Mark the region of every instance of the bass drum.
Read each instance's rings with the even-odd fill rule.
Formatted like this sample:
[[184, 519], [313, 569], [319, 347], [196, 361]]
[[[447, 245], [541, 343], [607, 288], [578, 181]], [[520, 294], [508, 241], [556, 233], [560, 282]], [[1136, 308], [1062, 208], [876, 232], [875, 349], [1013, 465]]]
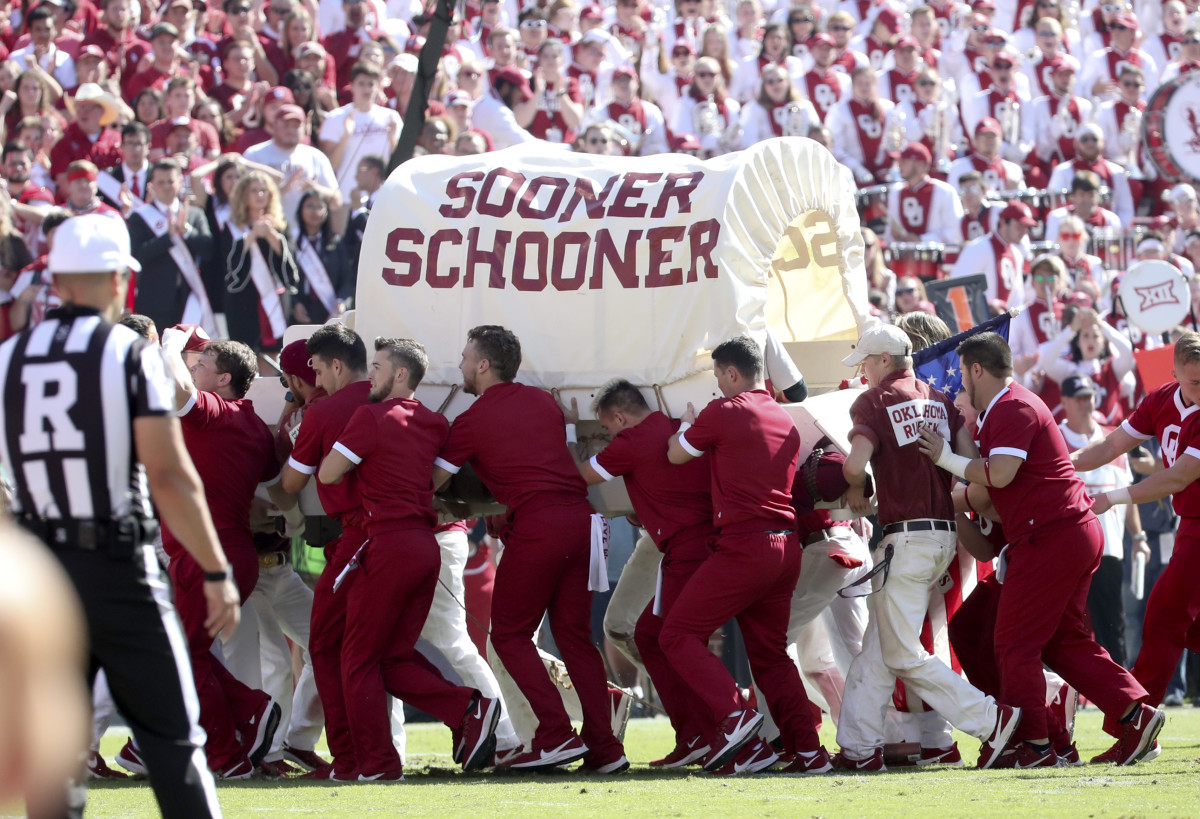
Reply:
[[1188, 282], [1179, 269], [1168, 262], [1156, 260], [1134, 263], [1121, 279], [1117, 293], [1128, 321], [1147, 333], [1158, 334], [1166, 332], [1178, 325], [1187, 317], [1190, 307], [1190, 291]]
[[1191, 183], [1200, 178], [1200, 72], [1192, 71], [1181, 75], [1159, 87], [1152, 97], [1142, 117], [1142, 143], [1148, 156], [1162, 178], [1172, 184], [1186, 182]]

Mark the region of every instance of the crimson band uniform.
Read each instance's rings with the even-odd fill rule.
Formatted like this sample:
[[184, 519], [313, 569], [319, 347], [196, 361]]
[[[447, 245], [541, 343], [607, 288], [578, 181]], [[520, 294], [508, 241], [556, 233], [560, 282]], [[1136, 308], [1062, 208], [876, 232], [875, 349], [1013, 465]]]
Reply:
[[921, 637], [929, 607], [929, 590], [958, 557], [949, 474], [938, 470], [917, 448], [922, 424], [932, 424], [943, 438], [953, 441], [964, 422], [961, 414], [948, 397], [917, 378], [911, 370], [890, 373], [875, 387], [859, 396], [851, 408], [850, 440], [861, 437], [871, 444], [880, 525], [884, 527], [883, 545], [892, 552], [890, 567], [882, 586], [875, 589], [874, 609], [863, 640], [863, 650], [851, 665], [838, 730], [838, 743], [853, 760], [869, 759], [884, 743], [884, 713], [897, 677], [935, 711], [963, 731], [983, 740], [993, 732], [998, 714], [995, 700], [983, 694], [922, 646]]
[[962, 175], [972, 171], [980, 172], [986, 185], [992, 191], [1008, 190], [1023, 187], [1024, 175], [1020, 167], [998, 156], [989, 158], [974, 152], [952, 162], [947, 174], [947, 182], [957, 191], [960, 186], [959, 181]]
[[[1200, 583], [1195, 582], [1200, 575], [1200, 484], [1192, 483], [1172, 496], [1172, 505], [1180, 521], [1171, 558], [1155, 584], [1146, 605], [1142, 644], [1131, 672], [1148, 693], [1145, 702], [1153, 706], [1162, 702], [1184, 649], [1197, 650], [1200, 646]], [[1143, 441], [1153, 436], [1159, 440], [1165, 465], [1170, 468], [1183, 453], [1200, 459], [1200, 405], [1184, 406], [1181, 390], [1174, 381], [1151, 391], [1120, 428], [1136, 439]], [[1106, 729], [1112, 727], [1106, 719]]]
[[623, 756], [623, 748], [612, 732], [610, 705], [603, 662], [591, 639], [589, 574], [591, 510], [584, 483], [568, 451], [563, 434], [563, 415], [554, 398], [542, 390], [511, 382], [492, 385], [454, 423], [437, 465], [455, 474], [467, 461], [507, 511], [500, 536], [506, 547], [494, 580], [491, 647], [540, 719], [530, 750], [553, 749], [574, 738], [574, 731], [555, 686], [549, 678], [531, 637], [548, 611], [551, 630], [581, 702], [584, 718], [581, 736], [590, 751], [589, 760], [604, 765]]
[[1112, 209], [1124, 225], [1131, 225], [1135, 212], [1135, 203], [1133, 199], [1127, 171], [1120, 166], [1106, 159], [1101, 155], [1093, 162], [1089, 162], [1080, 157], [1057, 165], [1051, 173], [1047, 188], [1052, 191], [1069, 189], [1076, 174], [1080, 171], [1092, 171], [1100, 177], [1104, 185], [1108, 187], [1112, 198]]
[[827, 120], [829, 113], [838, 103], [849, 96], [851, 83], [846, 74], [832, 66], [824, 71], [814, 68], [807, 72], [804, 76], [801, 90], [813, 104], [822, 121]]
[[[184, 441], [202, 481], [213, 524], [226, 555], [241, 599], [248, 600], [257, 582], [259, 565], [249, 525], [252, 498], [258, 485], [275, 479], [279, 473], [273, 438], [248, 399], [228, 401], [211, 392], [197, 391], [179, 412]], [[204, 624], [208, 616], [207, 598], [204, 592], [204, 571], [165, 525], [162, 529], [163, 548], [170, 557], [169, 573], [175, 590], [176, 607], [186, 634], [200, 706], [200, 722], [208, 736], [206, 747], [210, 769], [220, 772], [233, 768], [249, 751], [237, 738], [236, 731], [245, 731], [272, 706], [268, 694], [249, 688], [234, 676], [212, 652], [212, 638]]]
[[[955, 245], [961, 244], [962, 236], [960, 232], [963, 213], [961, 202], [956, 191], [946, 183], [928, 176], [916, 185], [906, 182], [889, 190], [888, 212], [908, 231], [918, 235], [920, 242], [936, 242]], [[886, 234], [890, 241], [893, 237], [893, 224], [889, 218]]]
[[827, 115], [826, 124], [832, 135], [832, 151], [839, 162], [848, 166], [854, 173], [860, 185], [869, 185], [882, 180], [891, 166], [891, 161], [884, 148], [884, 139], [889, 118], [894, 105], [888, 100], [878, 100], [872, 105], [865, 105], [851, 97], [837, 104]]
[[[546, 88], [538, 97], [538, 106], [534, 117], [528, 129], [535, 137], [555, 143], [570, 144], [575, 140], [576, 132], [567, 125], [559, 103], [558, 90]], [[560, 80], [561, 89], [573, 103], [582, 104], [584, 100], [579, 81], [570, 78], [565, 80]]]
[[950, 274], [951, 278], [983, 273], [987, 279], [987, 300], [1001, 302], [1007, 305], [1018, 306], [1025, 302], [1025, 294], [1023, 277], [1024, 259], [1018, 246], [1004, 241], [997, 233], [992, 232], [963, 246], [957, 261]]
[[622, 475], [637, 517], [662, 554], [659, 572], [661, 583], [655, 598], [638, 619], [634, 635], [637, 648], [675, 730], [678, 744], [699, 736], [706, 737], [712, 726], [702, 718], [706, 705], [688, 685], [678, 669], [669, 662], [660, 645], [661, 628], [688, 580], [709, 556], [717, 533], [712, 521], [711, 474], [708, 456], [674, 466], [667, 458], [667, 443], [680, 424], [656, 410], [635, 426], [624, 429], [590, 462], [597, 473], [608, 481]]
[[394, 399], [359, 407], [340, 434], [333, 448], [356, 465], [368, 537], [357, 558], [359, 569], [348, 574], [339, 593], [346, 596], [346, 624], [344, 633], [342, 677], [347, 714], [359, 775], [371, 776], [395, 770], [401, 764], [390, 735], [388, 693], [456, 728], [478, 691], [449, 683], [415, 647], [430, 610], [441, 566], [441, 552], [434, 534], [432, 471], [434, 461], [449, 435], [449, 421], [412, 399]]
[[1103, 552], [1103, 535], [1082, 482], [1072, 467], [1066, 444], [1045, 404], [1021, 385], [1012, 383], [998, 393], [978, 420], [981, 456], [1010, 455], [1024, 460], [1010, 485], [988, 489], [1008, 536], [1007, 569], [996, 620], [995, 645], [1006, 703], [1021, 709], [1022, 717], [1014, 738], [1033, 739], [1050, 736], [1046, 716], [1043, 662], [1107, 715], [1120, 716], [1131, 703], [1146, 699], [1146, 690], [1096, 643], [1087, 622], [1086, 604], [1092, 576]]
[[[317, 490], [324, 512], [342, 526], [341, 535], [325, 546], [326, 565], [315, 587], [309, 648], [315, 678], [325, 714], [327, 743], [334, 760], [335, 772], [340, 775], [356, 773], [355, 747], [351, 739], [342, 684], [343, 642], [346, 620], [346, 595], [334, 595], [333, 582], [367, 537], [356, 474], [350, 472], [339, 485], [318, 484]], [[313, 475], [355, 411], [368, 402], [369, 381], [353, 382], [314, 404], [305, 412], [288, 465], [302, 474]]]
[[715, 526], [720, 530], [713, 555], [692, 575], [664, 623], [659, 640], [668, 659], [677, 668], [688, 669], [687, 683], [708, 706], [712, 727], [746, 706], [731, 675], [706, 646], [710, 635], [733, 616], [738, 619], [754, 679], [764, 693], [785, 749], [791, 753], [816, 751], [819, 747], [808, 698], [795, 665], [785, 651], [791, 597], [800, 573], [801, 549], [795, 531], [795, 514], [790, 501], [801, 436], [790, 418], [765, 390], [752, 390], [711, 402], [679, 438], [680, 445], [696, 458], [711, 450], [711, 493]]
[[1093, 106], [1090, 101], [1073, 95], [1058, 96], [1051, 93], [1034, 100], [1027, 116], [1022, 116], [1023, 141], [1033, 146], [1035, 158], [1044, 165], [1052, 162], [1072, 160], [1076, 157], [1075, 138], [1079, 126], [1092, 119]]

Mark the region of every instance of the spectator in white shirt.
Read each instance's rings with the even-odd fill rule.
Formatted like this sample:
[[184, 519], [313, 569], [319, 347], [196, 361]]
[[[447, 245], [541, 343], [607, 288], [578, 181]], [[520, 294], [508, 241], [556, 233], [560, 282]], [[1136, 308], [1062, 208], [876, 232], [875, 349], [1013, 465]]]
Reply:
[[472, 126], [487, 133], [498, 150], [517, 144], [535, 141], [536, 137], [519, 125], [513, 111], [514, 107], [528, 102], [535, 97], [525, 73], [511, 64], [494, 71], [493, 87], [477, 101], [472, 111]]
[[24, 72], [35, 62], [60, 85], [59, 91], [75, 88], [78, 84], [74, 62], [70, 56], [55, 45], [56, 29], [54, 9], [47, 5], [41, 5], [28, 14], [28, 26], [31, 38], [30, 44], [11, 53], [10, 57]]
[[398, 140], [402, 125], [401, 117], [396, 111], [374, 103], [380, 91], [381, 73], [375, 67], [359, 63], [351, 71], [352, 102], [329, 113], [322, 124], [319, 134], [320, 148], [327, 154], [336, 174], [341, 191], [346, 197], [354, 187], [359, 159], [371, 155], [390, 157]]
[[304, 111], [296, 105], [288, 104], [280, 107], [276, 115], [272, 140], [252, 146], [243, 153], [247, 160], [265, 165], [281, 172], [284, 179], [280, 188], [283, 213], [295, 215], [305, 190], [310, 188], [319, 191], [332, 209], [341, 205], [342, 197], [333, 168], [327, 156], [318, 149], [310, 145], [301, 144], [301, 131], [306, 119]]

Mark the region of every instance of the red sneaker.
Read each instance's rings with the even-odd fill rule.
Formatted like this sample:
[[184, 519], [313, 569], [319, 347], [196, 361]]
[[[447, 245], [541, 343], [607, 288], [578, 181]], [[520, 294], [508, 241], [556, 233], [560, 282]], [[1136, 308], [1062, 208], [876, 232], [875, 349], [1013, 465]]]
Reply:
[[298, 779], [309, 780], [334, 780], [334, 767], [327, 763], [301, 775]]
[[719, 770], [710, 772], [714, 776], [729, 776], [759, 773], [768, 769], [778, 761], [778, 756], [770, 746], [759, 737], [755, 737], [742, 747], [734, 758]]
[[474, 771], [486, 766], [493, 760], [496, 742], [495, 731], [501, 712], [500, 700], [496, 698], [487, 698], [476, 692], [455, 734], [453, 753], [454, 760], [462, 765], [464, 771]]
[[330, 763], [322, 758], [313, 750], [301, 750], [284, 743], [282, 747], [283, 758], [307, 771], [311, 771], [331, 765]]
[[736, 756], [737, 752], [756, 735], [764, 720], [762, 715], [751, 709], [744, 709], [728, 716], [721, 721], [714, 736], [712, 747], [703, 765], [704, 770], [711, 772], [719, 769]]
[[147, 775], [148, 772], [144, 762], [133, 742], [132, 738], [130, 738], [115, 758], [116, 763], [131, 773], [138, 775]]
[[517, 770], [537, 770], [565, 765], [583, 758], [588, 753], [588, 748], [578, 736], [573, 736], [555, 748], [545, 749], [536, 749], [520, 754], [508, 761], [505, 767]]
[[1139, 703], [1133, 720], [1120, 723], [1122, 731], [1120, 738], [1108, 751], [1093, 758], [1092, 763], [1110, 763], [1118, 765], [1132, 765], [1149, 756], [1154, 751], [1157, 736], [1165, 722], [1165, 715], [1161, 710]]
[[[821, 746], [816, 751], [804, 752], [796, 752], [793, 762], [783, 769], [781, 773], [797, 773], [809, 775], [823, 774], [833, 770], [833, 764], [825, 748]], [[882, 765], [882, 753], [880, 749], [880, 760]]]
[[270, 781], [278, 781], [282, 779], [284, 774], [278, 767], [276, 763], [264, 761], [255, 766], [255, 772], [258, 777]]
[[1052, 747], [1040, 752], [1027, 742], [1018, 742], [1013, 768], [1018, 769], [1049, 767], [1058, 767], [1058, 758]]
[[680, 741], [672, 751], [665, 757], [649, 762], [650, 766], [671, 769], [680, 768], [700, 762], [709, 751], [709, 745], [703, 743], [702, 736], [698, 735], [685, 742]]
[[1005, 705], [998, 705], [997, 719], [993, 731], [983, 742], [977, 765], [981, 769], [992, 768], [1002, 752], [1020, 721], [1021, 713], [1020, 709]]
[[943, 765], [960, 767], [964, 764], [956, 742], [948, 748], [921, 748], [921, 755], [916, 761], [916, 766]]
[[118, 779], [123, 779], [128, 778], [129, 774], [114, 770], [108, 766], [104, 758], [99, 753], [90, 753], [87, 765], [89, 778], [96, 779], [103, 779], [107, 778]]
[[1073, 767], [1085, 765], [1079, 754], [1076, 745], [1072, 742], [1071, 744], [1063, 748], [1056, 749], [1056, 754], [1059, 760], [1060, 766], [1067, 767]]
[[405, 782], [402, 766], [394, 769], [371, 775], [360, 774], [356, 777], [358, 782]]
[[867, 772], [882, 772], [887, 770], [881, 748], [876, 748], [870, 757], [863, 759], [854, 759], [841, 752], [834, 755], [830, 761], [833, 768], [839, 770], [858, 773]]
[[251, 778], [255, 771], [255, 765], [247, 758], [243, 757], [240, 761], [236, 762], [232, 766], [217, 774], [217, 778], [223, 780], [246, 780]]

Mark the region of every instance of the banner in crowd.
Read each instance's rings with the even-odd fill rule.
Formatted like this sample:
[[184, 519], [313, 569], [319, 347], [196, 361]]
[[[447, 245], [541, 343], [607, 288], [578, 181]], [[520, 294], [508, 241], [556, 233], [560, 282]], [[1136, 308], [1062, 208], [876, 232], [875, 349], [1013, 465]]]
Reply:
[[962, 332], [985, 320], [990, 314], [987, 299], [987, 278], [982, 274], [975, 274], [924, 283], [927, 300], [934, 306], [937, 316], [943, 320], [953, 332]]
[[424, 156], [400, 165], [377, 196], [364, 239], [359, 270], [356, 329], [368, 342], [377, 335], [411, 337], [424, 343], [431, 358], [428, 384], [460, 384], [458, 365], [467, 329], [480, 324], [501, 324], [515, 331], [523, 342], [522, 382], [544, 387], [595, 387], [618, 375], [644, 385], [669, 385], [711, 367], [710, 350], [722, 341], [744, 331], [762, 340], [769, 325], [783, 341], [855, 339], [868, 316], [867, 288], [852, 180], [827, 150], [807, 138], [766, 140], [746, 151], [705, 161], [677, 154], [637, 158], [575, 154], [541, 143], [470, 157]]

